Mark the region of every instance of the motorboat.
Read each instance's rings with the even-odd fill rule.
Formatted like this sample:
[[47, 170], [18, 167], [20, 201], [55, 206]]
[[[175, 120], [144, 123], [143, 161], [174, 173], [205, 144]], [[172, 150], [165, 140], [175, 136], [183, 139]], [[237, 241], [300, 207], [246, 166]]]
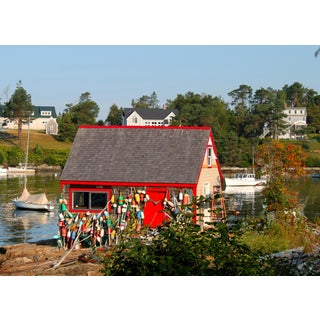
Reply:
[[266, 185], [267, 183], [267, 179], [263, 179], [263, 178], [258, 179], [255, 177], [255, 173], [238, 173], [233, 177], [229, 178], [225, 177], [225, 182], [226, 186], [257, 186]]

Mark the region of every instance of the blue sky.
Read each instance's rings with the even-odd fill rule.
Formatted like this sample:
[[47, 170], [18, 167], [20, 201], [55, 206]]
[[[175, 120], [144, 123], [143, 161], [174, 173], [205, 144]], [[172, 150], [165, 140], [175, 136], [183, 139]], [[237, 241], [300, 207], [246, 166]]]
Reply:
[[54, 105], [58, 112], [63, 111], [67, 103], [76, 103], [83, 92], [91, 92], [91, 98], [98, 103], [100, 110], [99, 119], [107, 118], [110, 106], [114, 103], [121, 107], [130, 107], [132, 99], [137, 99], [143, 95], [149, 95], [155, 90], [162, 105], [169, 99], [173, 99], [179, 94], [184, 94], [189, 91], [223, 97], [224, 101], [229, 101], [228, 93], [243, 84], [247, 84], [255, 90], [261, 87], [271, 87], [279, 90], [286, 84], [290, 85], [296, 81], [320, 93], [320, 57], [315, 58], [314, 53], [318, 49], [316, 45], [183, 45], [44, 45], [9, 45], [0, 47], [1, 52], [0, 67], [1, 72], [0, 85], [0, 96], [3, 102], [14, 92], [17, 82], [21, 79], [23, 87], [31, 94], [33, 105]]

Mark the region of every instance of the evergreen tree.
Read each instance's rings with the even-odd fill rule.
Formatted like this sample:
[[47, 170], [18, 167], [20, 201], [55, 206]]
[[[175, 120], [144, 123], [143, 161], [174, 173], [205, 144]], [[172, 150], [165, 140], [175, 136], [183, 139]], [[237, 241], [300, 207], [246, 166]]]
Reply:
[[5, 108], [4, 115], [10, 119], [17, 121], [18, 127], [18, 144], [21, 149], [22, 143], [22, 126], [23, 122], [27, 122], [31, 116], [33, 111], [33, 106], [31, 102], [31, 95], [27, 93], [27, 92], [22, 86], [21, 80], [17, 85], [16, 89], [8, 102], [6, 103]]

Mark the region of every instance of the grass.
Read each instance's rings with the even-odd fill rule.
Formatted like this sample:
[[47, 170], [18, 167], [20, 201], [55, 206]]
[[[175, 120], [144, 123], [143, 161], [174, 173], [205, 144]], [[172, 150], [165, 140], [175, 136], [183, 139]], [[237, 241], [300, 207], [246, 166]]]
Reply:
[[[59, 150], [66, 151], [71, 149], [72, 143], [61, 142], [57, 140], [52, 136], [43, 132], [39, 131], [30, 130], [29, 148], [32, 149], [38, 144], [40, 146], [44, 149], [53, 150]], [[6, 130], [0, 131], [0, 146], [13, 147], [18, 145], [18, 134], [17, 130]], [[22, 130], [22, 149], [25, 150], [27, 142], [27, 130]]]

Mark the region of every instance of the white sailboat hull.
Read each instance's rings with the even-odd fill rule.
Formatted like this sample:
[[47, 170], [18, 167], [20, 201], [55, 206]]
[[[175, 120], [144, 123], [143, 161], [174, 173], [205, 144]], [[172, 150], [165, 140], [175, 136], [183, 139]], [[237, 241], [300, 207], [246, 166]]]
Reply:
[[52, 211], [54, 210], [54, 206], [49, 204], [38, 204], [22, 201], [17, 200], [13, 200], [13, 202], [14, 206], [18, 209], [31, 210], [48, 211]]

